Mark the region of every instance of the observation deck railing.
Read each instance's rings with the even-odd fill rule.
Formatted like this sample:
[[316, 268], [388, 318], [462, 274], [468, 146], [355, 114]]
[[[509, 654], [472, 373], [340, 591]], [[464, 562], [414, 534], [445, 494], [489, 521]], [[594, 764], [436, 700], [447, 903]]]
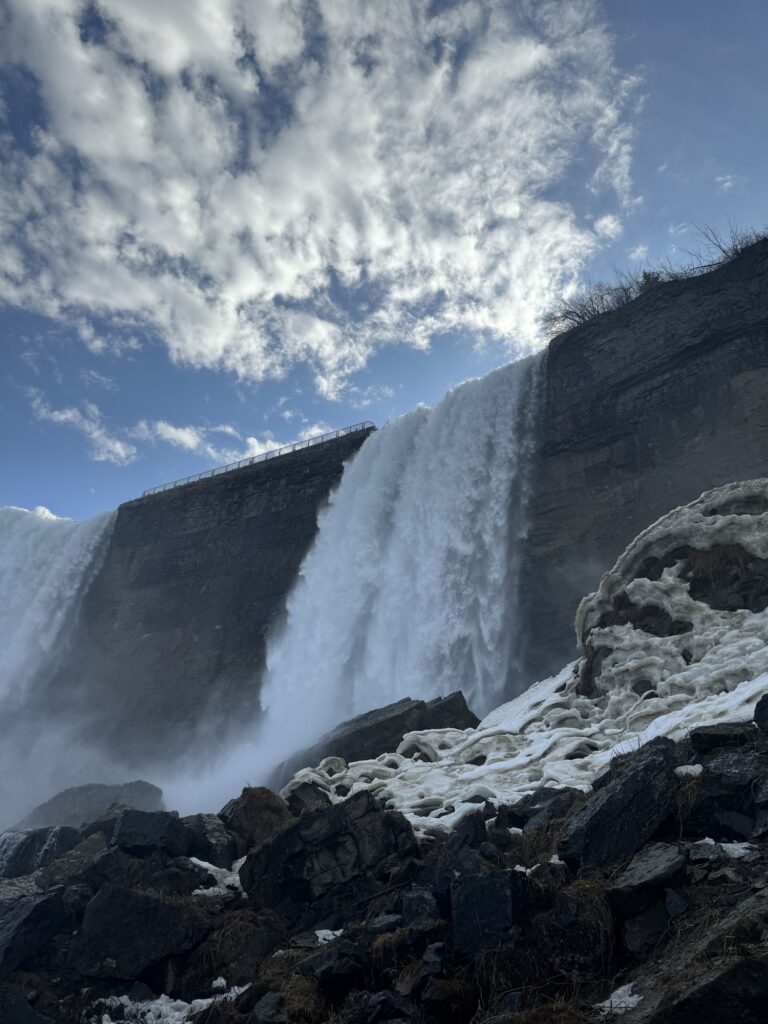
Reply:
[[364, 430], [375, 429], [375, 424], [369, 420], [318, 435], [232, 463], [147, 489], [142, 493], [142, 497], [148, 496], [166, 491], [195, 482], [211, 478], [229, 472], [274, 459], [287, 454], [328, 442], [349, 434]]

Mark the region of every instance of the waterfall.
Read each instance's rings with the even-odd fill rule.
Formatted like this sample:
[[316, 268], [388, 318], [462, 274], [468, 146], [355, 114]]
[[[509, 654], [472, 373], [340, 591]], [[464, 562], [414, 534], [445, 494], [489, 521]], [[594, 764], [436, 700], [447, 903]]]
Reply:
[[288, 603], [285, 627], [271, 640], [261, 698], [265, 714], [265, 737], [290, 734], [294, 745], [343, 719], [406, 695], [427, 698], [461, 688], [475, 711], [483, 714], [507, 696], [515, 674], [518, 564], [526, 525], [527, 470], [540, 360], [533, 356], [451, 389], [433, 408], [418, 408], [371, 434], [349, 467], [319, 521], [319, 532]]
[[115, 512], [102, 513], [82, 523], [60, 518], [41, 508], [34, 511], [10, 507], [0, 509], [0, 776], [1, 817], [11, 820], [33, 800], [69, 784], [68, 772], [82, 757], [66, 743], [52, 740], [63, 735], [63, 723], [29, 710], [44, 697], [37, 692], [75, 621], [80, 600], [96, 568], [115, 517]]

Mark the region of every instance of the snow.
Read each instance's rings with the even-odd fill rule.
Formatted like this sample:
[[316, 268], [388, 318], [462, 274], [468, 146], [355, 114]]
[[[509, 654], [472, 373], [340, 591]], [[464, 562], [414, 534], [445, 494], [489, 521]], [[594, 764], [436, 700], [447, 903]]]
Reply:
[[317, 929], [315, 934], [320, 944], [326, 944], [334, 940], [343, 934], [343, 929], [336, 930], [324, 929]]
[[[102, 1002], [107, 1011], [100, 1016], [100, 1024], [111, 1024], [115, 1021], [130, 1021], [145, 1024], [192, 1024], [192, 1016], [219, 1002], [233, 1001], [251, 986], [234, 986], [227, 993], [207, 998], [194, 1000], [190, 1003], [164, 995], [153, 1000], [133, 1002], [125, 995], [118, 997], [110, 997]], [[115, 1018], [108, 1011], [119, 1011]], [[96, 1022], [95, 1016], [91, 1021]]]
[[700, 764], [686, 764], [688, 765], [677, 766], [674, 770], [676, 776], [680, 778], [685, 778], [689, 777], [696, 778], [702, 774], [703, 770], [703, 766]]
[[243, 891], [239, 875], [239, 871], [246, 858], [243, 857], [235, 861], [230, 869], [218, 867], [194, 857], [190, 857], [190, 861], [210, 874], [216, 879], [216, 885], [206, 888], [199, 888], [193, 891], [192, 896], [223, 896], [232, 895], [233, 891]]
[[633, 984], [629, 983], [617, 989], [603, 1002], [594, 1006], [601, 1014], [606, 1015], [610, 1014], [617, 1015], [621, 1015], [638, 1005], [642, 1001], [642, 996], [633, 994]]
[[[451, 829], [481, 801], [509, 804], [543, 787], [572, 787], [586, 791], [616, 755], [631, 751], [661, 735], [678, 741], [693, 729], [708, 724], [751, 720], [756, 702], [768, 691], [768, 612], [720, 611], [690, 596], [688, 582], [678, 577], [681, 563], [665, 569], [658, 580], [634, 577], [637, 567], [651, 556], [660, 557], [686, 543], [705, 549], [715, 544], [738, 544], [760, 557], [768, 556], [768, 513], [739, 515], [727, 511], [735, 501], [768, 494], [768, 480], [723, 487], [662, 518], [632, 543], [601, 582], [598, 591], [582, 601], [577, 614], [577, 630], [594, 647], [608, 648], [590, 695], [579, 691], [580, 662], [571, 663], [555, 676], [534, 685], [522, 695], [490, 712], [475, 730], [426, 730], [406, 734], [396, 751], [348, 765], [334, 757], [333, 772], [322, 765], [301, 770], [285, 790], [303, 780], [319, 784], [334, 802], [364, 788], [407, 816], [418, 833]], [[655, 605], [676, 619], [691, 623], [691, 630], [672, 636], [657, 636], [629, 624], [597, 628], [596, 622], [621, 592], [636, 605]], [[698, 775], [701, 766], [687, 765], [677, 773], [681, 777]], [[641, 679], [645, 685], [640, 694], [632, 687]]]

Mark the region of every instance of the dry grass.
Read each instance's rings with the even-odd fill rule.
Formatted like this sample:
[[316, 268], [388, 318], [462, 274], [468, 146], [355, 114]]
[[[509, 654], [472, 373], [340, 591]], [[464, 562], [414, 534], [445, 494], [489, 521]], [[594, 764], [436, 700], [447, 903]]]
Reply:
[[606, 313], [616, 310], [668, 282], [693, 278], [730, 262], [751, 246], [768, 238], [768, 230], [741, 229], [732, 223], [727, 233], [722, 233], [707, 225], [693, 225], [702, 245], [688, 253], [689, 261], [686, 265], [674, 266], [668, 263], [634, 271], [616, 271], [614, 283], [600, 282], [591, 283], [571, 297], [561, 299], [560, 303], [543, 318], [543, 326], [554, 334], [559, 334], [590, 321]]

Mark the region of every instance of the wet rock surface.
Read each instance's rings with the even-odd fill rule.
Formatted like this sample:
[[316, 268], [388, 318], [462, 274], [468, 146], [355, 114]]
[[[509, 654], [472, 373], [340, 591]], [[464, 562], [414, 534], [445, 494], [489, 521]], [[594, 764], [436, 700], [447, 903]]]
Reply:
[[[629, 1024], [762, 1021], [768, 1011], [768, 848], [762, 834], [738, 841], [723, 835], [723, 813], [757, 814], [767, 800], [768, 737], [744, 726], [702, 730], [677, 742], [658, 741], [615, 759], [587, 794], [545, 786], [508, 808], [477, 807], [452, 832], [417, 838], [407, 820], [364, 791], [296, 816], [270, 791], [246, 791], [221, 813], [180, 819], [169, 812], [140, 812], [117, 808], [76, 834], [81, 841], [23, 877], [0, 880], [0, 1019], [23, 1024], [104, 1024], [105, 1020], [154, 1020], [152, 1007], [179, 1006], [180, 1019], [201, 1024], [353, 1024], [375, 1022], [525, 1024], [529, 1021], [583, 1024], [598, 1019], [595, 1008], [623, 985], [630, 996], [621, 1018]], [[214, 888], [213, 871], [183, 853], [207, 843], [212, 855], [230, 856], [238, 842], [251, 847], [240, 869], [241, 888]], [[699, 773], [676, 775], [679, 764], [702, 767]]]

